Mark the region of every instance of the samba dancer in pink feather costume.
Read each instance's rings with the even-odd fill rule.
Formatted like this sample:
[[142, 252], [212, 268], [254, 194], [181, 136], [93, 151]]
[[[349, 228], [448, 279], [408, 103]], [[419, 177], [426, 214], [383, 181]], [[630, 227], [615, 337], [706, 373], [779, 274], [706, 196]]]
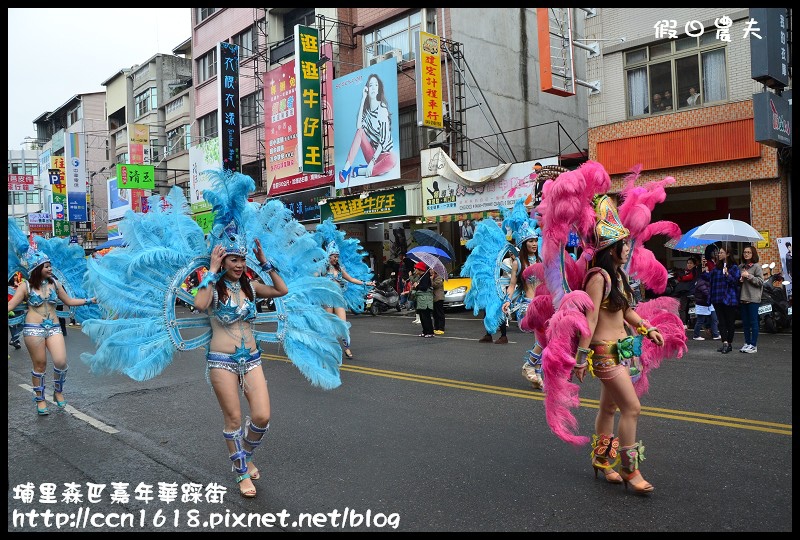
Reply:
[[[606, 193], [610, 187], [610, 177], [601, 164], [589, 161], [575, 171], [566, 172], [544, 186], [542, 203], [537, 209], [540, 214], [543, 232], [543, 263], [525, 271], [538, 274], [544, 283], [537, 290], [537, 302], [541, 302], [543, 309], [530, 309], [520, 328], [535, 332], [543, 348], [542, 359], [546, 387], [545, 412], [550, 429], [561, 439], [575, 445], [584, 445], [591, 439], [576, 434], [578, 423], [571, 410], [579, 406], [579, 385], [572, 382], [573, 375], [582, 383], [587, 371], [602, 381], [600, 404], [591, 441], [594, 473], [602, 472], [607, 482], [630, 484], [637, 494], [651, 493], [654, 487], [639, 473], [639, 464], [644, 458], [644, 446], [635, 439], [641, 405], [638, 398], [647, 390], [647, 374], [666, 357], [681, 357], [686, 349], [686, 336], [677, 313], [677, 300], [668, 298], [653, 300], [636, 306], [626, 270], [630, 270], [652, 290], [663, 290], [666, 284], [666, 270], [642, 244], [654, 234], [680, 236], [678, 225], [668, 222], [650, 223], [652, 207], [665, 198], [665, 186], [675, 181], [671, 178], [637, 187], [638, 169], [628, 176], [621, 195], [624, 199], [618, 212], [613, 200]], [[564, 250], [570, 230], [576, 232], [583, 240], [583, 252], [576, 262]], [[615, 436], [614, 426], [617, 409], [620, 415]], [[545, 310], [548, 295], [553, 307]]]

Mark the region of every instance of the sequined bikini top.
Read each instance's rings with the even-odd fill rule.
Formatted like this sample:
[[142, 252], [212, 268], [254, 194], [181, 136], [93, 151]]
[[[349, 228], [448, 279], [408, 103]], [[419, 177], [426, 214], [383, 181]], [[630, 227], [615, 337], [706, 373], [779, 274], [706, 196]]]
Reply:
[[26, 285], [28, 289], [28, 303], [30, 306], [37, 307], [42, 306], [46, 302], [55, 306], [58, 302], [57, 294], [55, 288], [51, 288], [47, 297], [42, 297], [30, 287], [30, 282], [25, 281]]
[[217, 293], [215, 289], [214, 294], [214, 302], [215, 308], [211, 314], [219, 321], [224, 324], [230, 324], [239, 321], [249, 321], [255, 318], [257, 313], [255, 302], [250, 300], [247, 296], [243, 297], [241, 305], [234, 304], [230, 296], [225, 302], [219, 302]]
[[338, 275], [333, 273], [333, 268], [330, 264], [326, 275], [335, 282], [342, 288], [346, 288], [346, 281], [343, 277], [342, 273], [342, 269], [341, 265]]

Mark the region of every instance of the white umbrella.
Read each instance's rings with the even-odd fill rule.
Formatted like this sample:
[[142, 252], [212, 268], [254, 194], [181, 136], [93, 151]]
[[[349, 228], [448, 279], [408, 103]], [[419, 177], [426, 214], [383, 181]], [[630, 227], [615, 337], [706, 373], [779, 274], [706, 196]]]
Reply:
[[699, 226], [695, 232], [691, 235], [693, 238], [713, 241], [736, 242], [744, 242], [763, 241], [764, 239], [761, 234], [748, 223], [728, 217], [727, 219], [720, 219], [711, 221]]

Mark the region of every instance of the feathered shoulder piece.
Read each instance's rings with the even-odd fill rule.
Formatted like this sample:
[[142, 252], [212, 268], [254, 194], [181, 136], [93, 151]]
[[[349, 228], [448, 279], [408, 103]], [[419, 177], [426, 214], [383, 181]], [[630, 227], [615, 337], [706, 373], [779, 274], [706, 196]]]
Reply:
[[516, 256], [516, 249], [507, 240], [505, 230], [489, 217], [477, 223], [473, 237], [465, 244], [470, 252], [461, 270], [461, 276], [471, 278], [471, 285], [465, 297], [465, 308], [473, 310], [474, 315], [478, 315], [482, 309], [485, 313], [483, 322], [487, 333], [494, 333], [505, 319], [505, 315], [502, 311], [506, 289], [510, 280], [511, 267], [506, 258]]
[[630, 231], [631, 251], [625, 269], [632, 278], [640, 280], [650, 289], [657, 293], [661, 293], [665, 290], [668, 278], [667, 270], [644, 245], [652, 236], [660, 234], [673, 238], [679, 238], [681, 234], [680, 227], [672, 221], [660, 221], [651, 223], [651, 215], [655, 205], [664, 201], [666, 197], [666, 187], [674, 183], [675, 179], [669, 176], [659, 181], [651, 181], [639, 187], [635, 184], [641, 172], [641, 165], [637, 165], [626, 178], [621, 194], [623, 201], [619, 207], [619, 216], [624, 226]]
[[[337, 229], [331, 217], [317, 225], [314, 237], [318, 246], [325, 250], [326, 254], [338, 250], [340, 264], [351, 277], [364, 282], [371, 281], [374, 274], [363, 260], [367, 253], [362, 247], [358, 239], [345, 237], [345, 233]], [[363, 312], [366, 287], [346, 281], [343, 293], [346, 307], [352, 311], [359, 313]]]
[[[256, 214], [256, 220], [260, 226], [250, 231], [254, 238], [258, 238], [269, 261], [277, 268], [289, 291], [285, 296], [274, 299], [276, 312], [258, 314], [257, 322], [272, 322], [277, 324], [277, 331], [273, 334], [257, 332], [256, 337], [265, 341], [279, 341], [292, 362], [313, 385], [328, 389], [337, 388], [341, 383], [339, 371], [342, 352], [338, 339], [349, 339], [349, 324], [324, 309], [325, 305], [344, 305], [344, 300], [341, 288], [324, 275], [328, 257], [314, 237], [292, 215], [291, 211], [279, 200], [270, 200], [262, 204]], [[266, 283], [272, 283], [269, 274], [259, 273]]]
[[[165, 201], [151, 205], [148, 213], [142, 214], [129, 211], [119, 225], [127, 243], [126, 247], [117, 248], [99, 259], [90, 259], [84, 285], [97, 299], [109, 318], [86, 320], [81, 329], [95, 343], [96, 353], [82, 353], [81, 359], [88, 364], [94, 373], [121, 372], [138, 381], [156, 377], [170, 364], [176, 351], [187, 350], [204, 345], [210, 338], [210, 327], [207, 316], [197, 316], [197, 320], [179, 321], [174, 309], [178, 298], [190, 303], [192, 297], [179, 286], [192, 269], [208, 264], [207, 249], [202, 228], [185, 213], [189, 207], [180, 188], [174, 186]], [[200, 336], [190, 339], [181, 337], [181, 324], [207, 328]]]

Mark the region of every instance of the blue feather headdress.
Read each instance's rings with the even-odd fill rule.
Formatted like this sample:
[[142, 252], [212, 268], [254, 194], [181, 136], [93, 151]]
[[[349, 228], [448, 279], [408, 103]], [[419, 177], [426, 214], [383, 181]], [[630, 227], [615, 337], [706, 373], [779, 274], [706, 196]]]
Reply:
[[247, 220], [253, 217], [254, 211], [247, 199], [248, 194], [255, 191], [255, 184], [252, 178], [241, 173], [222, 169], [218, 170], [206, 171], [206, 175], [210, 178], [215, 189], [204, 191], [204, 198], [211, 204], [214, 211], [214, 225], [209, 237], [211, 250], [220, 243], [224, 248], [226, 254], [233, 254], [246, 257], [248, 252], [247, 225]]
[[32, 236], [28, 238], [18, 226], [14, 218], [8, 217], [8, 242], [9, 264], [8, 268], [9, 280], [16, 271], [21, 270], [26, 279], [35, 268], [47, 262], [51, 262], [47, 254], [39, 249]]
[[502, 206], [501, 211], [504, 217], [503, 226], [511, 230], [512, 236], [517, 248], [521, 248], [524, 242], [532, 238], [538, 238], [540, 235], [540, 230], [537, 221], [529, 217], [529, 213], [525, 206], [525, 199], [520, 197], [516, 202], [511, 212], [506, 211]]

